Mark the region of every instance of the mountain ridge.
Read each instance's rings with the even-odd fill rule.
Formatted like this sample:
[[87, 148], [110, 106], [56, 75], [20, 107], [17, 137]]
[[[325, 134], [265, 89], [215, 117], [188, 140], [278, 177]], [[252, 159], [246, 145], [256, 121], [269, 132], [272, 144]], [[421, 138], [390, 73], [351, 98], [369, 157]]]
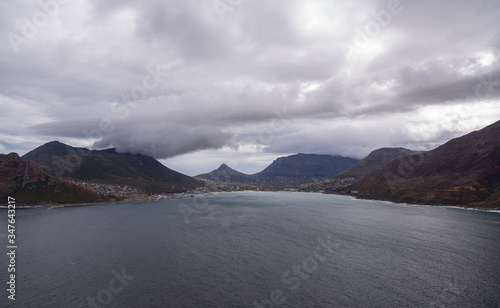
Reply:
[[388, 163], [392, 160], [399, 157], [422, 153], [421, 151], [416, 151], [400, 147], [396, 148], [385, 147], [374, 150], [367, 156], [352, 166], [348, 169], [340, 173], [333, 178], [345, 178], [350, 177], [359, 179], [366, 176], [372, 172]]
[[252, 175], [255, 178], [259, 181], [267, 181], [279, 178], [287, 178], [291, 179], [296, 178], [302, 178], [304, 183], [313, 179], [322, 179], [332, 177], [354, 165], [358, 160], [353, 158], [345, 157], [338, 155], [314, 154], [309, 154], [299, 153], [297, 154], [278, 158], [262, 171]]
[[396, 159], [352, 185], [349, 189], [358, 193], [354, 194], [359, 198], [385, 200], [399, 202], [444, 205], [485, 206], [500, 206], [500, 120], [482, 129], [451, 140], [433, 150], [419, 154], [402, 157]]
[[193, 178], [168, 168], [153, 158], [139, 154], [135, 155], [127, 153], [117, 153], [115, 149], [95, 150], [89, 150], [85, 148], [75, 148], [57, 141], [53, 141], [45, 144], [25, 154], [23, 158], [36, 162], [46, 173], [59, 178], [69, 178], [82, 181], [104, 184], [120, 184], [136, 187], [147, 193], [161, 193], [184, 192], [195, 187], [203, 186], [203, 183]]
[[87, 155], [92, 151], [86, 148], [76, 147], [70, 146], [58, 141], [50, 141], [30, 151], [22, 156], [23, 159], [32, 161], [39, 162], [43, 161], [53, 156], [80, 155]]
[[207, 173], [201, 174], [194, 177], [196, 177], [223, 183], [241, 183], [257, 185], [272, 185], [285, 186], [291, 184], [297, 184], [304, 183], [319, 179], [323, 179], [334, 176], [340, 172], [344, 171], [359, 160], [338, 155], [314, 154], [309, 154], [300, 153], [289, 156], [279, 157], [268, 166], [258, 173], [250, 174], [244, 174], [229, 167], [223, 163], [219, 168]]
[[105, 201], [97, 194], [84, 188], [68, 183], [64, 182], [45, 173], [35, 162], [22, 159], [17, 153], [12, 153], [8, 154], [0, 154], [0, 198], [5, 199], [9, 196], [15, 198], [18, 205], [28, 205], [62, 203], [79, 203]]

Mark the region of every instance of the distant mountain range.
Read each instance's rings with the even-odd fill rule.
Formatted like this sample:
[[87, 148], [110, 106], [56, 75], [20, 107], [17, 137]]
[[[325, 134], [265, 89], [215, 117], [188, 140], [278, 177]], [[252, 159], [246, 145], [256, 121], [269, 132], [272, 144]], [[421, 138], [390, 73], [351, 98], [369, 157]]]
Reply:
[[[433, 150], [426, 152], [419, 152], [401, 148], [384, 148], [376, 150], [360, 161], [348, 157], [311, 154], [299, 154], [278, 158], [261, 172], [250, 175], [239, 172], [224, 164], [212, 172], [198, 175], [196, 179], [167, 168], [155, 159], [147, 156], [118, 153], [114, 149], [100, 150], [72, 147], [57, 141], [47, 143], [20, 157], [16, 153], [0, 154], [0, 197], [12, 196], [20, 200], [19, 204], [70, 203], [104, 202], [113, 196], [121, 196], [114, 185], [133, 194], [137, 191], [143, 194], [157, 194], [189, 191], [205, 185], [209, 189], [271, 189], [297, 188], [307, 191], [322, 191], [352, 195], [362, 198], [412, 203], [500, 208], [500, 121], [480, 130], [452, 140]], [[102, 194], [100, 190], [102, 185], [113, 192]], [[98, 185], [98, 189], [86, 185]]]
[[348, 168], [357, 162], [358, 160], [337, 155], [328, 155], [306, 154], [299, 153], [299, 154], [278, 158], [261, 172], [255, 174], [249, 175], [242, 173], [230, 168], [226, 164], [222, 164], [219, 168], [208, 173], [197, 175], [196, 178], [201, 178], [224, 183], [242, 183], [269, 184], [281, 186], [285, 186], [290, 184], [305, 183], [321, 179], [332, 177]]
[[270, 165], [262, 171], [256, 174], [252, 175], [257, 181], [272, 182], [280, 181], [286, 183], [301, 182], [303, 183], [332, 177], [354, 165], [358, 160], [353, 158], [345, 157], [338, 155], [328, 155], [306, 154], [299, 153], [299, 154], [278, 158]]
[[485, 207], [500, 207], [500, 121], [499, 121], [480, 130], [452, 140], [433, 150], [419, 154], [397, 158], [349, 187], [358, 197], [363, 198], [385, 200], [400, 202], [430, 204], [480, 206]]
[[88, 182], [106, 184], [121, 184], [137, 187], [146, 193], [162, 193], [183, 192], [203, 184], [195, 179], [170, 169], [166, 167], [155, 159], [147, 156], [118, 153], [114, 149], [100, 150], [89, 150], [85, 148], [75, 148], [57, 141], [44, 144], [21, 157], [26, 160], [34, 161], [48, 174], [55, 177], [66, 178]]
[[[51, 141], [27, 153], [21, 158], [14, 153], [2, 156], [2, 161], [6, 162], [5, 168], [14, 164], [16, 172], [12, 172], [5, 169], [0, 185], [2, 194], [19, 196], [27, 202], [34, 204], [49, 201], [57, 203], [73, 203], [78, 202], [105, 201], [103, 197], [91, 191], [70, 183], [82, 183], [124, 185], [137, 188], [144, 193], [163, 193], [184, 192], [204, 185], [203, 182], [170, 169], [166, 167], [153, 158], [141, 155], [118, 153], [114, 149], [98, 150], [90, 150], [85, 148], [73, 147], [57, 141]], [[223, 164], [217, 169], [209, 173], [200, 175], [198, 177], [220, 183], [249, 183], [257, 185], [269, 185], [283, 188], [290, 184], [310, 181], [333, 176], [353, 165], [357, 160], [340, 156], [308, 154], [299, 154], [279, 158], [261, 172], [251, 175], [243, 174]], [[29, 170], [21, 177], [17, 174], [18, 170]]]

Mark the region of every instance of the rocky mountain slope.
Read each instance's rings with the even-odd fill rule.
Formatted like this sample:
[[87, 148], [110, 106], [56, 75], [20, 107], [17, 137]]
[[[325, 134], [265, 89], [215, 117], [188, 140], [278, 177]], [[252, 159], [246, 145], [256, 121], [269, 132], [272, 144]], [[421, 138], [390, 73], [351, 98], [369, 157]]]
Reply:
[[277, 159], [270, 165], [262, 171], [251, 176], [258, 182], [271, 182], [294, 183], [304, 183], [332, 177], [354, 165], [358, 160], [352, 158], [336, 155], [300, 154], [285, 157], [281, 157]]
[[16, 198], [16, 203], [20, 205], [32, 205], [52, 203], [76, 203], [95, 202], [103, 199], [98, 195], [90, 191], [72, 184], [61, 181], [45, 173], [36, 163], [22, 159], [15, 153], [11, 153], [7, 155], [0, 153], [0, 198], [5, 201], [8, 196]]
[[249, 175], [239, 172], [231, 168], [225, 164], [222, 164], [220, 167], [208, 173], [206, 173], [195, 176], [195, 178], [200, 178], [210, 180], [221, 183], [249, 183], [253, 181], [253, 178]]
[[101, 150], [90, 150], [83, 148], [75, 148], [59, 142], [55, 141], [45, 144], [26, 154], [23, 158], [34, 161], [46, 172], [54, 177], [65, 178], [88, 182], [104, 184], [122, 184], [139, 188], [146, 193], [162, 193], [183, 192], [204, 184], [193, 178], [170, 169], [166, 167], [155, 159], [147, 156], [118, 153], [113, 149]]
[[326, 179], [304, 184], [300, 186], [300, 191], [322, 191], [328, 193], [334, 193], [339, 191], [359, 180], [363, 178], [375, 170], [383, 166], [395, 158], [413, 154], [421, 153], [421, 152], [409, 150], [404, 148], [382, 148], [373, 151], [366, 157], [344, 171], [331, 178]]
[[295, 187], [298, 184], [305, 183], [332, 177], [345, 170], [356, 163], [356, 159], [335, 155], [301, 154], [296, 154], [290, 156], [278, 158], [261, 172], [255, 174], [249, 175], [239, 172], [223, 164], [219, 168], [208, 173], [198, 175], [196, 177], [221, 183], [242, 183], [256, 185], [262, 185], [279, 188], [289, 187], [291, 185]]
[[353, 185], [348, 189], [357, 192], [356, 196], [363, 198], [413, 203], [494, 207], [500, 207], [500, 121], [499, 121], [480, 130], [452, 140], [433, 150], [420, 154], [397, 158]]
[[360, 179], [365, 177], [369, 174], [377, 169], [382, 167], [394, 159], [400, 157], [422, 153], [420, 152], [402, 148], [381, 148], [371, 152], [368, 156], [363, 159], [359, 161], [348, 169], [340, 173], [334, 177], [338, 179], [347, 178], [353, 178]]

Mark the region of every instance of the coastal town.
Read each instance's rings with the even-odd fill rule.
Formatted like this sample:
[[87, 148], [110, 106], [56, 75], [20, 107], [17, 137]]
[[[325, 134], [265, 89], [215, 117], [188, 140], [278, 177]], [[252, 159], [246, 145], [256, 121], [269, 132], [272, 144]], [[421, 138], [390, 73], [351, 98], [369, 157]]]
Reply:
[[85, 188], [95, 193], [96, 193], [104, 199], [113, 202], [117, 201], [122, 202], [153, 201], [168, 199], [174, 199], [186, 197], [191, 197], [204, 192], [202, 191], [198, 191], [179, 193], [146, 194], [139, 189], [128, 185], [110, 184], [90, 183], [88, 182], [78, 181], [71, 179], [66, 179], [66, 182]]
[[324, 181], [291, 186], [289, 187], [279, 187], [271, 185], [254, 185], [242, 183], [223, 183], [202, 179], [206, 186], [199, 187], [191, 191], [180, 193], [170, 193], [148, 194], [133, 186], [117, 184], [106, 184], [85, 182], [72, 179], [66, 179], [67, 182], [89, 190], [99, 195], [105, 200], [112, 202], [128, 202], [151, 201], [182, 198], [189, 197], [193, 197], [197, 195], [215, 192], [257, 191], [287, 191], [316, 192], [323, 193], [323, 192], [347, 186], [355, 180], [354, 178], [344, 178], [346, 179], [334, 180], [330, 179]]

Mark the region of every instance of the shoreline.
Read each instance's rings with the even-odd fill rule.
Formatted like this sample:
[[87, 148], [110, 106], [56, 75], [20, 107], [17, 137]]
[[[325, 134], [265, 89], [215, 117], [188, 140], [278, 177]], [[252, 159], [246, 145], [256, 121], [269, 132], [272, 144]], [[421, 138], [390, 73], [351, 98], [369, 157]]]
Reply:
[[496, 208], [471, 207], [464, 205], [463, 206], [459, 205], [440, 205], [422, 204], [416, 203], [396, 202], [387, 200], [365, 199], [356, 197], [352, 195], [327, 193], [310, 191], [262, 191], [246, 190], [244, 191], [234, 191], [212, 192], [215, 193], [228, 193], [251, 192], [274, 193], [276, 192], [291, 193], [302, 193], [313, 194], [330, 195], [343, 196], [351, 198], [355, 200], [372, 201], [381, 202], [398, 205], [421, 206], [435, 207], [446, 208], [453, 208], [465, 210], [481, 211], [497, 213], [500, 213], [500, 207]]
[[[127, 200], [111, 201], [95, 202], [79, 203], [57, 204], [49, 203], [45, 204], [33, 205], [16, 205], [16, 209], [23, 209], [46, 208], [55, 208], [74, 207], [93, 206], [109, 204], [124, 204], [146, 202], [153, 202], [167, 200], [173, 200], [178, 199], [195, 197], [197, 195], [204, 195], [211, 194], [211, 192], [206, 193], [201, 193], [192, 194], [184, 196], [178, 196], [165, 198], [151, 199]], [[9, 205], [0, 205], [0, 209], [7, 209]]]
[[416, 206], [427, 206], [431, 207], [452, 208], [468, 210], [484, 211], [489, 212], [495, 212], [500, 213], [500, 207], [494, 208], [477, 207], [473, 207], [465, 205], [443, 205], [423, 204], [417, 203], [397, 202], [388, 200], [368, 199], [360, 198], [353, 195], [343, 194], [332, 194], [335, 195], [346, 196], [359, 200], [373, 201], [384, 202], [395, 204], [402, 204]]
[[[471, 207], [464, 205], [437, 205], [413, 203], [397, 202], [386, 200], [366, 199], [360, 198], [350, 195], [325, 193], [310, 191], [312, 192], [289, 191], [269, 191], [244, 190], [240, 191], [217, 191], [198, 193], [194, 193], [184, 196], [178, 196], [166, 198], [135, 200], [129, 200], [88, 203], [55, 204], [29, 205], [24, 205], [16, 206], [16, 209], [52, 208], [77, 207], [102, 205], [107, 204], [124, 204], [144, 202], [153, 202], [167, 200], [171, 200], [194, 197], [197, 195], [205, 195], [228, 193], [274, 193], [278, 192], [289, 193], [300, 193], [330, 195], [345, 196], [356, 200], [373, 201], [381, 202], [398, 205], [422, 206], [457, 209], [475, 211], [480, 211], [494, 213], [500, 213], [500, 207], [496, 208]], [[7, 209], [9, 206], [0, 205], [0, 209]]]
[[352, 195], [340, 194], [336, 194], [320, 192], [310, 191], [283, 191], [285, 190], [277, 191], [272, 191], [258, 190], [260, 191], [252, 190], [243, 190], [239, 191], [225, 191], [209, 192], [213, 194], [230, 193], [240, 193], [244, 192], [261, 193], [274, 193], [278, 192], [287, 193], [302, 193], [311, 194], [332, 195], [348, 197], [355, 200], [382, 202], [392, 204], [398, 205], [421, 206], [435, 207], [446, 208], [453, 208], [465, 210], [481, 211], [497, 213], [500, 213], [500, 207], [496, 208], [470, 207], [463, 205], [464, 206], [456, 205], [438, 205], [424, 204], [414, 203], [396, 202], [387, 200], [365, 199], [356, 197]]
[[339, 195], [341, 196], [345, 196], [350, 197], [355, 200], [360, 200], [378, 202], [397, 205], [424, 207], [433, 207], [451, 209], [469, 210], [474, 211], [482, 211], [487, 212], [500, 213], [500, 208], [491, 208], [475, 207], [471, 207], [463, 205], [439, 205], [425, 204], [415, 203], [397, 202], [385, 200], [369, 199], [363, 199], [348, 195]]

